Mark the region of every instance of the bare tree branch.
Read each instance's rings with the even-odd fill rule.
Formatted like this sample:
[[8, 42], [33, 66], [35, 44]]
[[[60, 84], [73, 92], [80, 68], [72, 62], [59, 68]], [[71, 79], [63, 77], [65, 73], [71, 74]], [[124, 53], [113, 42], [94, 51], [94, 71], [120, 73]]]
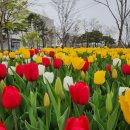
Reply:
[[106, 2], [102, 2], [99, 0], [94, 0], [94, 1], [103, 5], [108, 8], [110, 12], [115, 20], [119, 33], [118, 43], [121, 44], [122, 44], [122, 37], [124, 25], [126, 19], [130, 13], [130, 5], [128, 5], [128, 0], [115, 0], [117, 8], [118, 13], [120, 17], [118, 19], [118, 15], [116, 15], [112, 9], [111, 5], [109, 4], [109, 0], [103, 0]]
[[58, 18], [59, 18], [60, 28], [60, 35], [57, 35], [60, 40], [63, 44], [63, 46], [66, 46], [66, 37], [75, 24], [75, 15], [73, 15], [73, 11], [75, 10], [75, 7], [77, 0], [66, 0], [68, 1], [64, 0], [51, 0], [57, 12]]

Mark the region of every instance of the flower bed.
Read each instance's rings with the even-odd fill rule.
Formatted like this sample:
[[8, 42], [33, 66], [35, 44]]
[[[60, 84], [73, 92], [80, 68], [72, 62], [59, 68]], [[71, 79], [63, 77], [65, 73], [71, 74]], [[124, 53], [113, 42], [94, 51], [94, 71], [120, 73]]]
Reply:
[[116, 48], [112, 49], [106, 48], [63, 48], [65, 49], [57, 48], [56, 49], [50, 48], [45, 48], [41, 50], [21, 48], [13, 52], [4, 51], [3, 53], [0, 53], [0, 93], [1, 97], [0, 110], [0, 130], [70, 130], [129, 130], [130, 128], [130, 90], [129, 91], [130, 83], [130, 49]]

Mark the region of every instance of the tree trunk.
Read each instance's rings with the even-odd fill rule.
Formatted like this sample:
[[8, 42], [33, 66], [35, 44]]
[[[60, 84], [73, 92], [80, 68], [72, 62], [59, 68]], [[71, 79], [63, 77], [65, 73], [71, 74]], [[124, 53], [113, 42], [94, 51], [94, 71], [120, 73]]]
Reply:
[[7, 41], [8, 47], [8, 51], [10, 51], [10, 37], [8, 29], [6, 32], [7, 34]]
[[41, 35], [42, 45], [43, 49], [45, 46], [45, 40], [44, 36], [45, 38], [44, 34], [44, 30], [42, 30], [40, 37]]
[[88, 49], [89, 45], [88, 40], [86, 43], [86, 46]]
[[96, 46], [96, 41], [94, 46], [95, 48]]
[[122, 43], [122, 39], [123, 29], [123, 25], [121, 25], [121, 28], [119, 30], [119, 34], [118, 43], [118, 47], [124, 47], [126, 46]]
[[3, 52], [3, 42], [2, 29], [2, 25], [0, 23], [0, 40], [1, 52]]

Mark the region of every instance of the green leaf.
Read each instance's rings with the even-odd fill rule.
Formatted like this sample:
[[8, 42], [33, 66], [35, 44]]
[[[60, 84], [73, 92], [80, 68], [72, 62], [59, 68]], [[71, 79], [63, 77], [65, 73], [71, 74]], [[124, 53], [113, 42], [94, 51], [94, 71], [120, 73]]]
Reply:
[[76, 118], [77, 117], [81, 116], [80, 115], [80, 113], [78, 107], [74, 102], [73, 105]]
[[7, 128], [7, 130], [13, 130], [13, 126], [14, 124], [12, 115], [7, 118], [6, 119], [4, 123]]
[[67, 119], [69, 115], [70, 110], [71, 109], [67, 108], [63, 115], [62, 115], [58, 121], [59, 126], [59, 130], [63, 130]]
[[95, 117], [93, 117], [93, 118], [97, 123], [100, 130], [105, 130], [101, 124], [99, 123]]
[[42, 121], [39, 117], [38, 120], [38, 121], [40, 129], [44, 130], [45, 129], [45, 125], [43, 121], [43, 119]]
[[57, 118], [58, 120], [58, 113], [57, 115], [58, 106], [57, 101], [55, 97], [56, 97], [55, 93], [52, 87], [49, 83], [48, 80], [46, 80], [47, 88], [50, 98], [54, 108]]
[[14, 81], [14, 80], [13, 76], [12, 76], [8, 74], [7, 73], [6, 80], [6, 85], [8, 86], [9, 85], [13, 85]]
[[28, 130], [45, 130], [42, 128], [43, 129], [36, 128], [32, 126], [26, 121], [25, 120], [25, 125], [27, 129]]
[[94, 91], [93, 98], [93, 103], [98, 109], [99, 105], [99, 100], [97, 91]]
[[115, 130], [115, 126], [116, 127], [119, 116], [120, 113], [119, 106], [118, 104], [115, 109], [110, 116], [107, 123], [107, 130]]
[[31, 106], [31, 103], [28, 97], [22, 93], [21, 94], [22, 98], [25, 100], [28, 107]]
[[16, 73], [15, 72], [11, 67], [10, 68], [13, 73], [15, 78], [15, 82], [22, 88], [25, 88], [26, 86], [26, 85], [23, 79]]
[[37, 125], [36, 117], [35, 117], [33, 108], [30, 107], [28, 111], [29, 111], [29, 118], [32, 126], [34, 127], [38, 126]]
[[100, 130], [105, 130], [105, 126], [106, 126], [102, 119], [100, 118], [100, 114], [98, 109], [95, 105], [94, 108], [94, 114], [93, 118], [98, 124]]

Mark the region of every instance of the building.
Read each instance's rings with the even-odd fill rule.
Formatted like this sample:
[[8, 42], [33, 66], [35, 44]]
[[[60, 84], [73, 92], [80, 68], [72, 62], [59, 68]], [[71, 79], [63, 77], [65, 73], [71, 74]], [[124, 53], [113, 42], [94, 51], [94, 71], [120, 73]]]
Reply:
[[[12, 32], [12, 34], [11, 34], [9, 39], [8, 39], [7, 38], [5, 34], [2, 35], [4, 35], [4, 50], [7, 50], [8, 48], [8, 41], [9, 40], [9, 44], [11, 49], [11, 51], [13, 51], [19, 48], [20, 47], [24, 46], [23, 45], [20, 41], [21, 36], [25, 34], [26, 33], [28, 32], [21, 32], [23, 33], [19, 32]], [[51, 47], [51, 44], [56, 44], [55, 28], [54, 24], [54, 20], [49, 18], [50, 17], [46, 17], [48, 16], [43, 12], [43, 14], [36, 12], [30, 11], [30, 13], [38, 14], [41, 18], [45, 21], [47, 28], [53, 31], [53, 35], [51, 37], [51, 41], [53, 41], [53, 43], [52, 43], [48, 41], [47, 46]], [[29, 32], [34, 31], [33, 25], [31, 25], [33, 24], [29, 25]], [[42, 49], [42, 42], [39, 44], [41, 44], [40, 46]]]

